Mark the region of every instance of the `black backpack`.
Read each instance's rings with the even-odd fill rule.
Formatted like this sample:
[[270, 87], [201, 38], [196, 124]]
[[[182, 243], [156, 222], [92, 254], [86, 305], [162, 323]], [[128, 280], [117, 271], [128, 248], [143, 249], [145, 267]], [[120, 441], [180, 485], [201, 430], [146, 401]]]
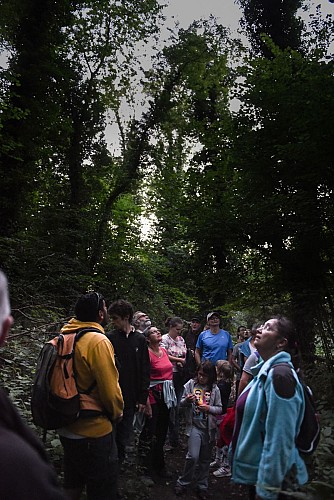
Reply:
[[320, 417], [316, 410], [316, 406], [311, 389], [303, 381], [299, 379], [303, 388], [305, 403], [305, 410], [299, 433], [296, 439], [296, 444], [299, 451], [305, 455], [311, 455], [316, 449], [320, 439]]
[[[297, 371], [299, 381], [303, 389], [305, 404], [305, 409], [303, 418], [299, 432], [295, 442], [300, 453], [304, 455], [312, 455], [315, 451], [318, 445], [320, 438], [320, 417], [317, 411], [312, 391], [309, 386], [307, 386], [299, 376]], [[272, 366], [271, 368], [278, 366], [285, 366], [292, 367], [287, 363], [279, 363]]]
[[46, 430], [56, 429], [68, 425], [76, 420], [80, 414], [80, 402], [81, 394], [89, 394], [96, 385], [96, 381], [85, 391], [79, 391], [76, 384], [76, 376], [74, 366], [74, 352], [76, 343], [86, 332], [95, 332], [102, 333], [96, 328], [83, 328], [72, 333], [60, 334], [45, 344], [42, 349], [39, 355], [32, 388], [31, 405], [32, 416], [34, 424], [41, 427]]

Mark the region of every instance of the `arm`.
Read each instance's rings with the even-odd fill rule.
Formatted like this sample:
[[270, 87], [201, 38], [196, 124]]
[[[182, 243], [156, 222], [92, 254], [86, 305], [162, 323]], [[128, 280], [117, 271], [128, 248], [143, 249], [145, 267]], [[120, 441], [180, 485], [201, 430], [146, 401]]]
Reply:
[[252, 367], [256, 366], [259, 361], [259, 357], [254, 353], [252, 353], [247, 360], [243, 368], [242, 376], [241, 377], [238, 390], [238, 395], [236, 396], [239, 396], [244, 389], [252, 379], [253, 377], [251, 370]]
[[233, 367], [232, 354], [232, 349], [228, 349], [227, 354], [227, 359], [230, 365]]
[[107, 412], [111, 415], [113, 420], [116, 420], [122, 416], [124, 403], [119, 383], [119, 376], [115, 364], [113, 346], [105, 336], [101, 341], [99, 341], [89, 355], [89, 362], [94, 377], [96, 381], [99, 394], [101, 401]]
[[212, 396], [210, 401], [210, 405], [203, 404], [198, 406], [199, 410], [205, 413], [209, 413], [211, 414], [218, 415], [222, 414], [222, 409], [221, 398], [219, 388], [215, 386], [212, 391]]
[[[193, 392], [193, 382], [194, 381], [190, 380], [185, 384], [182, 396], [180, 402], [180, 406], [190, 406], [195, 399]], [[193, 398], [188, 397], [190, 396], [194, 396]]]
[[141, 351], [140, 363], [141, 367], [140, 376], [141, 374], [141, 379], [139, 382], [138, 407], [139, 411], [144, 411], [148, 396], [150, 381], [150, 361], [146, 339], [143, 337], [142, 344], [140, 347]]
[[273, 493], [272, 488], [280, 489], [284, 478], [290, 467], [294, 456], [298, 455], [295, 444], [295, 440], [299, 423], [303, 412], [303, 397], [301, 388], [294, 386], [295, 380], [287, 374], [282, 376], [281, 388], [273, 384], [273, 370], [271, 370], [266, 380], [264, 388], [267, 407], [267, 414], [265, 420], [265, 429], [263, 446], [261, 458], [259, 465], [256, 487], [256, 495], [261, 498], [277, 498], [276, 492]]
[[237, 396], [239, 396], [252, 379], [253, 378], [252, 375], [244, 371], [243, 371], [240, 379]]
[[199, 348], [196, 347], [195, 352], [195, 359], [197, 366], [199, 366], [201, 362], [201, 358], [202, 352]]

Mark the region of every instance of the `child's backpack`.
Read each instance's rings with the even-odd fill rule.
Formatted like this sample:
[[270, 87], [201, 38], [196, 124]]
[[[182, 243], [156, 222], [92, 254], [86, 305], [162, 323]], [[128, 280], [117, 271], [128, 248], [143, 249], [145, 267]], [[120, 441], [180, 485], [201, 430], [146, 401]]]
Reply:
[[[318, 445], [320, 438], [320, 418], [316, 408], [316, 406], [311, 389], [302, 380], [298, 375], [298, 377], [303, 389], [305, 404], [305, 408], [304, 415], [298, 435], [296, 438], [296, 445], [300, 453], [304, 455], [310, 455], [314, 453]], [[291, 366], [287, 363], [279, 363], [271, 367], [286, 365], [284, 366]]]
[[[86, 332], [97, 332], [102, 333], [96, 328], [90, 327], [80, 329], [72, 333], [60, 334], [45, 344], [42, 349], [39, 355], [32, 388], [31, 407], [32, 415], [34, 424], [48, 430], [60, 428], [74, 422], [79, 416], [82, 404], [81, 399], [86, 397], [89, 398], [89, 394], [96, 385], [95, 381], [87, 390], [78, 392], [74, 363], [74, 352], [76, 343]], [[92, 404], [88, 405], [93, 409], [94, 414], [102, 414], [102, 409], [91, 396]]]
[[229, 407], [221, 422], [219, 426], [219, 439], [218, 437], [219, 447], [227, 445], [228, 446], [232, 439], [233, 432], [235, 421], [235, 417], [236, 409], [235, 404], [233, 407]]

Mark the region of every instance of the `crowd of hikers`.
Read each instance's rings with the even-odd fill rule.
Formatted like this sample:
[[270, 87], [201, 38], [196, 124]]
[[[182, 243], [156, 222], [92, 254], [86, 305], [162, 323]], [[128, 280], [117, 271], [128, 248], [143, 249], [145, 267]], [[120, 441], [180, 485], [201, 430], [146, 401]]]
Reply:
[[[114, 500], [121, 497], [119, 488], [129, 449], [135, 445], [137, 452], [137, 473], [154, 481], [156, 477], [171, 478], [165, 459], [166, 453], [187, 443], [184, 466], [173, 486], [175, 495], [179, 497], [195, 486], [198, 498], [209, 498], [209, 478], [211, 473], [217, 478], [227, 478], [237, 484], [249, 485], [249, 499], [289, 499], [308, 479], [306, 467], [297, 443], [305, 412], [305, 393], [298, 374], [298, 348], [293, 324], [285, 317], [274, 317], [251, 327], [239, 326], [235, 345], [229, 332], [222, 328], [220, 312], [210, 311], [205, 317], [195, 316], [188, 321], [178, 317], [168, 318], [162, 327], [152, 324], [147, 312], [135, 311], [128, 301], [120, 299], [107, 306], [103, 296], [95, 291], [80, 296], [74, 307], [74, 316], [62, 328], [58, 340], [72, 334], [78, 335], [72, 355], [75, 384], [79, 395], [80, 411], [69, 421], [56, 428], [63, 447], [64, 485], [60, 487], [42, 445], [31, 430], [25, 425], [4, 394], [0, 392], [0, 403], [3, 407], [0, 426], [1, 466], [0, 485], [1, 499], [51, 499], [66, 498], [78, 500], [85, 488], [88, 500]], [[0, 340], [2, 345], [12, 322], [5, 275], [0, 272]], [[32, 412], [38, 414], [38, 399], [32, 398]], [[68, 361], [66, 356], [59, 363]]]

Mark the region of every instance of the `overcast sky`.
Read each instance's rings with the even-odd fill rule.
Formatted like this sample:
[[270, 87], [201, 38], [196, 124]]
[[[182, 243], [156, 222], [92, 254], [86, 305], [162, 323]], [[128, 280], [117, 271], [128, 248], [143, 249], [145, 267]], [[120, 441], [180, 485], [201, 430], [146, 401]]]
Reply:
[[165, 0], [167, 1], [159, 0], [161, 4], [168, 3], [168, 5], [164, 10], [164, 14], [171, 19], [174, 15], [174, 19], [180, 22], [181, 27], [186, 28], [190, 25], [193, 20], [201, 19], [201, 17], [208, 18], [210, 14], [214, 15], [222, 25], [231, 27], [232, 30], [237, 29], [240, 16], [240, 9], [235, 5], [234, 0]]
[[[168, 5], [164, 10], [164, 14], [169, 18], [166, 22], [170, 24], [173, 21], [172, 16], [180, 22], [181, 27], [186, 28], [191, 24], [191, 22], [200, 18], [208, 18], [210, 14], [214, 15], [222, 25], [230, 27], [233, 31], [237, 29], [241, 13], [239, 8], [233, 0], [159, 0], [159, 3]], [[308, 1], [314, 11], [315, 6], [320, 4], [323, 13], [334, 13], [334, 4], [327, 0], [318, 0], [314, 1]]]

